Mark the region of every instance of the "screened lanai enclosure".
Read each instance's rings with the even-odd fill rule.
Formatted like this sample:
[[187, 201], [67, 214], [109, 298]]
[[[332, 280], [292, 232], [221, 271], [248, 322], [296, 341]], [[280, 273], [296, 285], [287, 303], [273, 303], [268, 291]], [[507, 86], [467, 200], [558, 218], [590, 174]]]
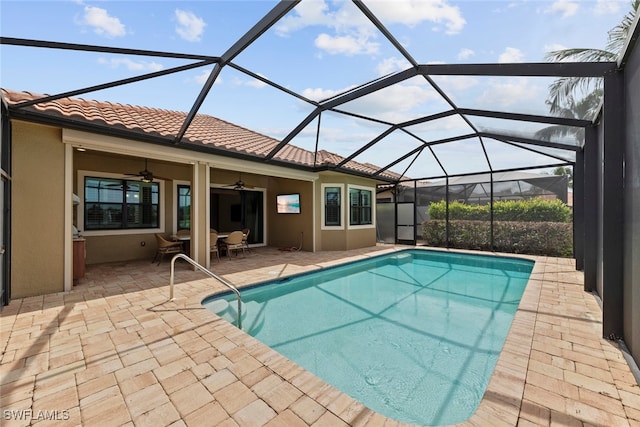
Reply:
[[[542, 196], [567, 201], [566, 180], [548, 174], [559, 165], [573, 169], [573, 230], [576, 267], [585, 272], [585, 289], [597, 292], [603, 300], [604, 336], [624, 336], [637, 361], [640, 357], [640, 226], [640, 114], [640, 54], [637, 48], [637, 18], [617, 62], [503, 62], [489, 63], [447, 62], [431, 55], [430, 44], [445, 34], [455, 33], [460, 21], [443, 19], [409, 24], [398, 21], [394, 2], [357, 0], [331, 3], [290, 1], [232, 2], [207, 2], [206, 14], [217, 36], [213, 43], [196, 45], [192, 52], [159, 49], [152, 39], [137, 38], [130, 47], [119, 40], [108, 46], [97, 42], [82, 44], [55, 39], [55, 23], [48, 40], [23, 37], [20, 29], [8, 34], [3, 24], [1, 43], [3, 87], [45, 94], [39, 100], [7, 106], [3, 99], [3, 158], [8, 146], [5, 118], [29, 118], [34, 104], [81, 96], [108, 101], [189, 112], [180, 127], [146, 140], [155, 144], [180, 146], [199, 111], [276, 138], [280, 143], [268, 150], [249, 153], [240, 149], [224, 153], [232, 157], [317, 171], [331, 170], [378, 179], [380, 204], [389, 202], [393, 231], [378, 229], [380, 241], [415, 241], [429, 203], [440, 200], [492, 205], [498, 200]], [[551, 113], [545, 100], [548, 89], [557, 79], [590, 78], [601, 91], [601, 107], [582, 117]], [[295, 157], [286, 157], [292, 145], [314, 152], [312, 167], [302, 166]], [[113, 63], [113, 79], [97, 82], [91, 68]], [[12, 87], [12, 81], [27, 69], [34, 72], [32, 87]], [[26, 49], [39, 49], [38, 63], [22, 63], [21, 54]], [[495, 21], [478, 21], [477, 30], [492, 39]], [[535, 34], [536, 22], [522, 15], [521, 32]], [[115, 65], [128, 61], [138, 63], [145, 72], [131, 72]], [[10, 194], [11, 167], [3, 162], [5, 194]], [[416, 13], [437, 13], [448, 4], [426, 2], [432, 12], [417, 9]], [[242, 16], [245, 27], [224, 25], [229, 16]], [[292, 55], [292, 46], [308, 45], [305, 55]], [[151, 104], [143, 94], [160, 93], [167, 95]], [[467, 7], [492, 9], [486, 2], [468, 2]], [[313, 26], [324, 28], [311, 36], [299, 29]], [[82, 57], [85, 65], [82, 69], [65, 66]], [[333, 51], [320, 49], [329, 42], [339, 40]], [[379, 211], [379, 224], [388, 224], [386, 214]], [[113, 8], [126, 8], [126, 2], [113, 2]], [[362, 171], [362, 164], [374, 167], [374, 173]]]
[[[376, 207], [378, 240], [387, 243], [402, 242], [412, 244], [421, 241], [429, 246], [437, 243], [425, 238], [423, 224], [431, 219], [429, 213], [432, 204], [444, 204], [445, 220], [451, 203], [459, 203], [475, 205], [486, 205], [489, 212], [493, 211], [493, 204], [497, 201], [542, 199], [547, 200], [558, 200], [567, 205], [569, 196], [568, 175], [545, 174], [534, 171], [519, 171], [515, 172], [488, 173], [440, 178], [433, 180], [421, 180], [403, 181], [397, 184], [383, 184], [378, 186]], [[449, 237], [445, 236], [437, 242], [439, 246], [452, 247]], [[489, 214], [487, 226], [490, 231], [494, 229], [493, 218]], [[485, 247], [494, 247], [489, 231]], [[444, 232], [448, 234], [448, 222], [446, 222]]]

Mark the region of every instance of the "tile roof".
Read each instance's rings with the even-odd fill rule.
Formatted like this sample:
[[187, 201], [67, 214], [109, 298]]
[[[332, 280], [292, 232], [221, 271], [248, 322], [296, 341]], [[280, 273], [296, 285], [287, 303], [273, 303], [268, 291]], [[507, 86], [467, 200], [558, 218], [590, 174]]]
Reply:
[[[28, 110], [65, 120], [101, 126], [117, 127], [128, 132], [154, 136], [170, 140], [177, 135], [188, 113], [176, 111], [77, 98], [62, 98], [56, 100], [39, 103], [24, 108]], [[197, 114], [183, 137], [184, 148], [194, 145], [208, 146], [227, 151], [253, 156], [258, 160], [265, 157], [281, 141], [206, 114]], [[287, 143], [276, 155], [273, 159], [314, 168], [314, 153]], [[2, 89], [2, 95], [10, 107], [26, 101], [31, 101], [47, 96], [39, 94]], [[316, 158], [316, 166], [335, 166], [345, 159], [341, 156], [324, 150], [318, 150]], [[351, 161], [343, 166], [351, 171], [371, 175], [379, 168], [374, 165]], [[401, 176], [387, 170], [381, 177], [397, 179]]]

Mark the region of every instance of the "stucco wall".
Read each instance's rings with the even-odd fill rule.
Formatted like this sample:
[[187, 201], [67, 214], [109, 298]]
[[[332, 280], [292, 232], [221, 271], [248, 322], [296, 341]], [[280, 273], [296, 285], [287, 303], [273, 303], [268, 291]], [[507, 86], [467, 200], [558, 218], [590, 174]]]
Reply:
[[[280, 178], [270, 178], [266, 195], [267, 199], [267, 209], [266, 213], [267, 217], [268, 236], [267, 245], [277, 247], [298, 247], [302, 233], [303, 244], [302, 249], [306, 251], [313, 251], [313, 183], [306, 181], [302, 181]], [[301, 214], [278, 214], [276, 208], [276, 196], [279, 194], [290, 194], [293, 193], [300, 193]]]
[[356, 230], [349, 230], [347, 237], [347, 249], [355, 249], [359, 248], [375, 246], [376, 244], [376, 238], [375, 229], [360, 229]]
[[[348, 226], [349, 218], [349, 212], [348, 185], [355, 185], [363, 187], [369, 187], [373, 190], [372, 199], [372, 213], [376, 211], [375, 204], [375, 193], [376, 181], [364, 178], [349, 176], [332, 172], [322, 172], [316, 184], [317, 203], [316, 208], [317, 226], [316, 230], [317, 236], [317, 248], [320, 250], [347, 250], [373, 246], [376, 246], [376, 235], [375, 222], [372, 227], [355, 229]], [[343, 186], [342, 204], [344, 223], [341, 230], [331, 230], [323, 229], [322, 225], [323, 193], [322, 184], [338, 184]]]
[[12, 246], [11, 261], [12, 275], [11, 286], [12, 298], [17, 298], [63, 291], [64, 287], [64, 252], [63, 248], [64, 216], [64, 147], [61, 141], [61, 129], [23, 123], [14, 121], [12, 130], [13, 146], [12, 156], [13, 168], [12, 182], [13, 188], [11, 206], [12, 234]]
[[623, 305], [624, 339], [636, 362], [640, 365], [640, 96], [640, 42], [636, 42], [634, 50], [625, 68], [625, 77], [626, 97], [625, 101], [626, 115], [625, 185], [624, 196], [625, 221], [624, 226], [624, 254]]

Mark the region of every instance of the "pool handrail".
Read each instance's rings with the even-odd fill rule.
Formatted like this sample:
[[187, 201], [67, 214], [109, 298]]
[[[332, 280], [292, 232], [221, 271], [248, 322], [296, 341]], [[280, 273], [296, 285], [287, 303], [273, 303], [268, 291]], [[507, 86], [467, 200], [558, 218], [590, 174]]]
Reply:
[[177, 254], [171, 259], [170, 274], [170, 292], [169, 301], [174, 301], [174, 280], [175, 262], [178, 258], [182, 258], [206, 274], [215, 279], [233, 291], [236, 295], [238, 307], [238, 313], [237, 326], [240, 330], [242, 327], [241, 297], [237, 288], [227, 281], [201, 265], [191, 258], [184, 254]]

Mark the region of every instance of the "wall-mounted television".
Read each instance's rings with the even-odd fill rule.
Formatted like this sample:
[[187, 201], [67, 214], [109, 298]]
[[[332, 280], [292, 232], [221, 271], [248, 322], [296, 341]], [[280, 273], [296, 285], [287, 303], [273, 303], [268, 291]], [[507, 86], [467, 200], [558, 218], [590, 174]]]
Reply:
[[282, 214], [298, 214], [301, 212], [300, 203], [300, 196], [299, 192], [294, 194], [285, 194], [277, 195], [277, 213]]

